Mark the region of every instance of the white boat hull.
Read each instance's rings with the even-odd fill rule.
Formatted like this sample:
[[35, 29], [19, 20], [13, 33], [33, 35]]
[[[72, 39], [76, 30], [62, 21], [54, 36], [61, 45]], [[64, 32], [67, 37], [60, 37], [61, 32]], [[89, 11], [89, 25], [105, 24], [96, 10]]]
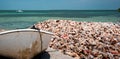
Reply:
[[52, 38], [52, 33], [40, 30], [30, 29], [20, 29], [18, 30], [13, 30], [2, 32], [0, 34], [0, 55], [7, 56], [19, 59], [29, 59], [33, 57], [35, 55], [43, 51], [47, 48], [51, 38]]

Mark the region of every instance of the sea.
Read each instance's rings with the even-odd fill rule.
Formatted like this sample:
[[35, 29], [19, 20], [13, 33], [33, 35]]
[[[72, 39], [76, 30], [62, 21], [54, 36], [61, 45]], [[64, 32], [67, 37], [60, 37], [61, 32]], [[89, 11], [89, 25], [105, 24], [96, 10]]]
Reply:
[[0, 29], [4, 29], [8, 30], [15, 29], [22, 29], [27, 28], [33, 25], [34, 24], [39, 23], [37, 22], [42, 22], [46, 20], [52, 20], [50, 19], [59, 20], [71, 20], [83, 22], [112, 22], [116, 23], [120, 22], [120, 12], [119, 12], [116, 10], [22, 10], [22, 12], [18, 12], [18, 10], [0, 10]]

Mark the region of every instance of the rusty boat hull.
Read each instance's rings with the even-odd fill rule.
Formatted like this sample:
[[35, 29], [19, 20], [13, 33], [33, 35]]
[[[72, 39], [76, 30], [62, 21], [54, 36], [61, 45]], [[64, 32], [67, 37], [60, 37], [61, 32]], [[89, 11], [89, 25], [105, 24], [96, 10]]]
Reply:
[[11, 30], [2, 32], [0, 32], [0, 55], [5, 56], [6, 56], [18, 59], [29, 59], [31, 58], [37, 54], [43, 51], [47, 48], [51, 38], [52, 38], [53, 33], [41, 30], [31, 29], [19, 29], [15, 30]]

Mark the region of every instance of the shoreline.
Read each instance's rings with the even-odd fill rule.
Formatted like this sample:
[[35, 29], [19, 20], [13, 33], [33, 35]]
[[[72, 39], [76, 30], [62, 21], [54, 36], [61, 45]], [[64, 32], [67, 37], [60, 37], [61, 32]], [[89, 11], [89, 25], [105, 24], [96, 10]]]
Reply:
[[29, 26], [34, 24], [35, 23], [40, 22], [38, 21], [43, 22], [47, 20], [51, 19], [55, 20], [53, 19], [58, 20], [69, 20], [78, 21], [85, 22], [83, 21], [90, 22], [114, 22], [115, 23], [119, 21], [120, 17], [116, 17], [112, 16], [114, 17], [108, 16], [109, 17], [104, 16], [94, 17], [83, 18], [79, 18], [73, 17], [75, 18], [71, 18], [67, 17], [69, 18], [65, 17], [67, 18], [61, 17], [38, 17], [40, 16], [36, 17], [32, 16], [34, 17], [0, 17], [0, 28], [6, 29], [10, 30], [8, 29], [14, 29], [25, 28], [29, 27]]

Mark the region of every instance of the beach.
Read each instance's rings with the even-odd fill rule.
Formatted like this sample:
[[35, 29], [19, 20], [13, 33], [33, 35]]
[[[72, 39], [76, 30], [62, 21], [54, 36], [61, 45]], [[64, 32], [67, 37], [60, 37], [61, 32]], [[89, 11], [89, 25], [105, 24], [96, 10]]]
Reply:
[[120, 58], [120, 25], [112, 23], [113, 22], [78, 22], [70, 20], [49, 20], [42, 22], [38, 22], [35, 26], [36, 29], [40, 29], [48, 31], [55, 33], [49, 45], [49, 47], [50, 47], [57, 50], [66, 55], [68, 55], [74, 58], [79, 58], [77, 59], [81, 58], [90, 59], [92, 58], [97, 59], [116, 59]]
[[[120, 23], [106, 22], [84, 22], [69, 20], [60, 20], [50, 19], [45, 21], [36, 23], [32, 26], [31, 26], [28, 28], [35, 29], [43, 30], [47, 31], [55, 33], [54, 34], [54, 36], [52, 38], [48, 48], [45, 53], [40, 54], [36, 57], [34, 59], [40, 58], [43, 59], [45, 58], [50, 59], [59, 59], [63, 58], [76, 59], [82, 59], [80, 58], [89, 59], [93, 58], [96, 59], [116, 59], [120, 58]], [[6, 30], [2, 29], [0, 31], [4, 31]], [[56, 57], [57, 56], [59, 57]]]
[[[54, 34], [53, 38], [52, 38], [48, 48], [45, 53], [41, 54], [39, 58], [43, 58], [48, 57], [47, 59], [58, 59], [66, 57], [64, 58], [68, 59], [104, 59], [119, 59], [120, 57], [120, 13], [119, 13], [114, 10], [106, 11], [108, 10], [99, 10], [95, 11], [95, 10], [88, 11], [74, 10], [60, 10], [56, 11], [25, 11], [21, 13], [17, 13], [13, 11], [1, 11], [0, 14], [0, 31], [10, 30], [15, 29], [25, 29], [27, 28], [38, 29], [47, 31], [55, 33]], [[49, 48], [50, 48], [56, 51], [53, 52], [50, 52]], [[46, 56], [46, 54], [48, 55], [50, 56]], [[34, 28], [33, 27], [34, 25]], [[60, 57], [57, 57], [58, 56]]]

